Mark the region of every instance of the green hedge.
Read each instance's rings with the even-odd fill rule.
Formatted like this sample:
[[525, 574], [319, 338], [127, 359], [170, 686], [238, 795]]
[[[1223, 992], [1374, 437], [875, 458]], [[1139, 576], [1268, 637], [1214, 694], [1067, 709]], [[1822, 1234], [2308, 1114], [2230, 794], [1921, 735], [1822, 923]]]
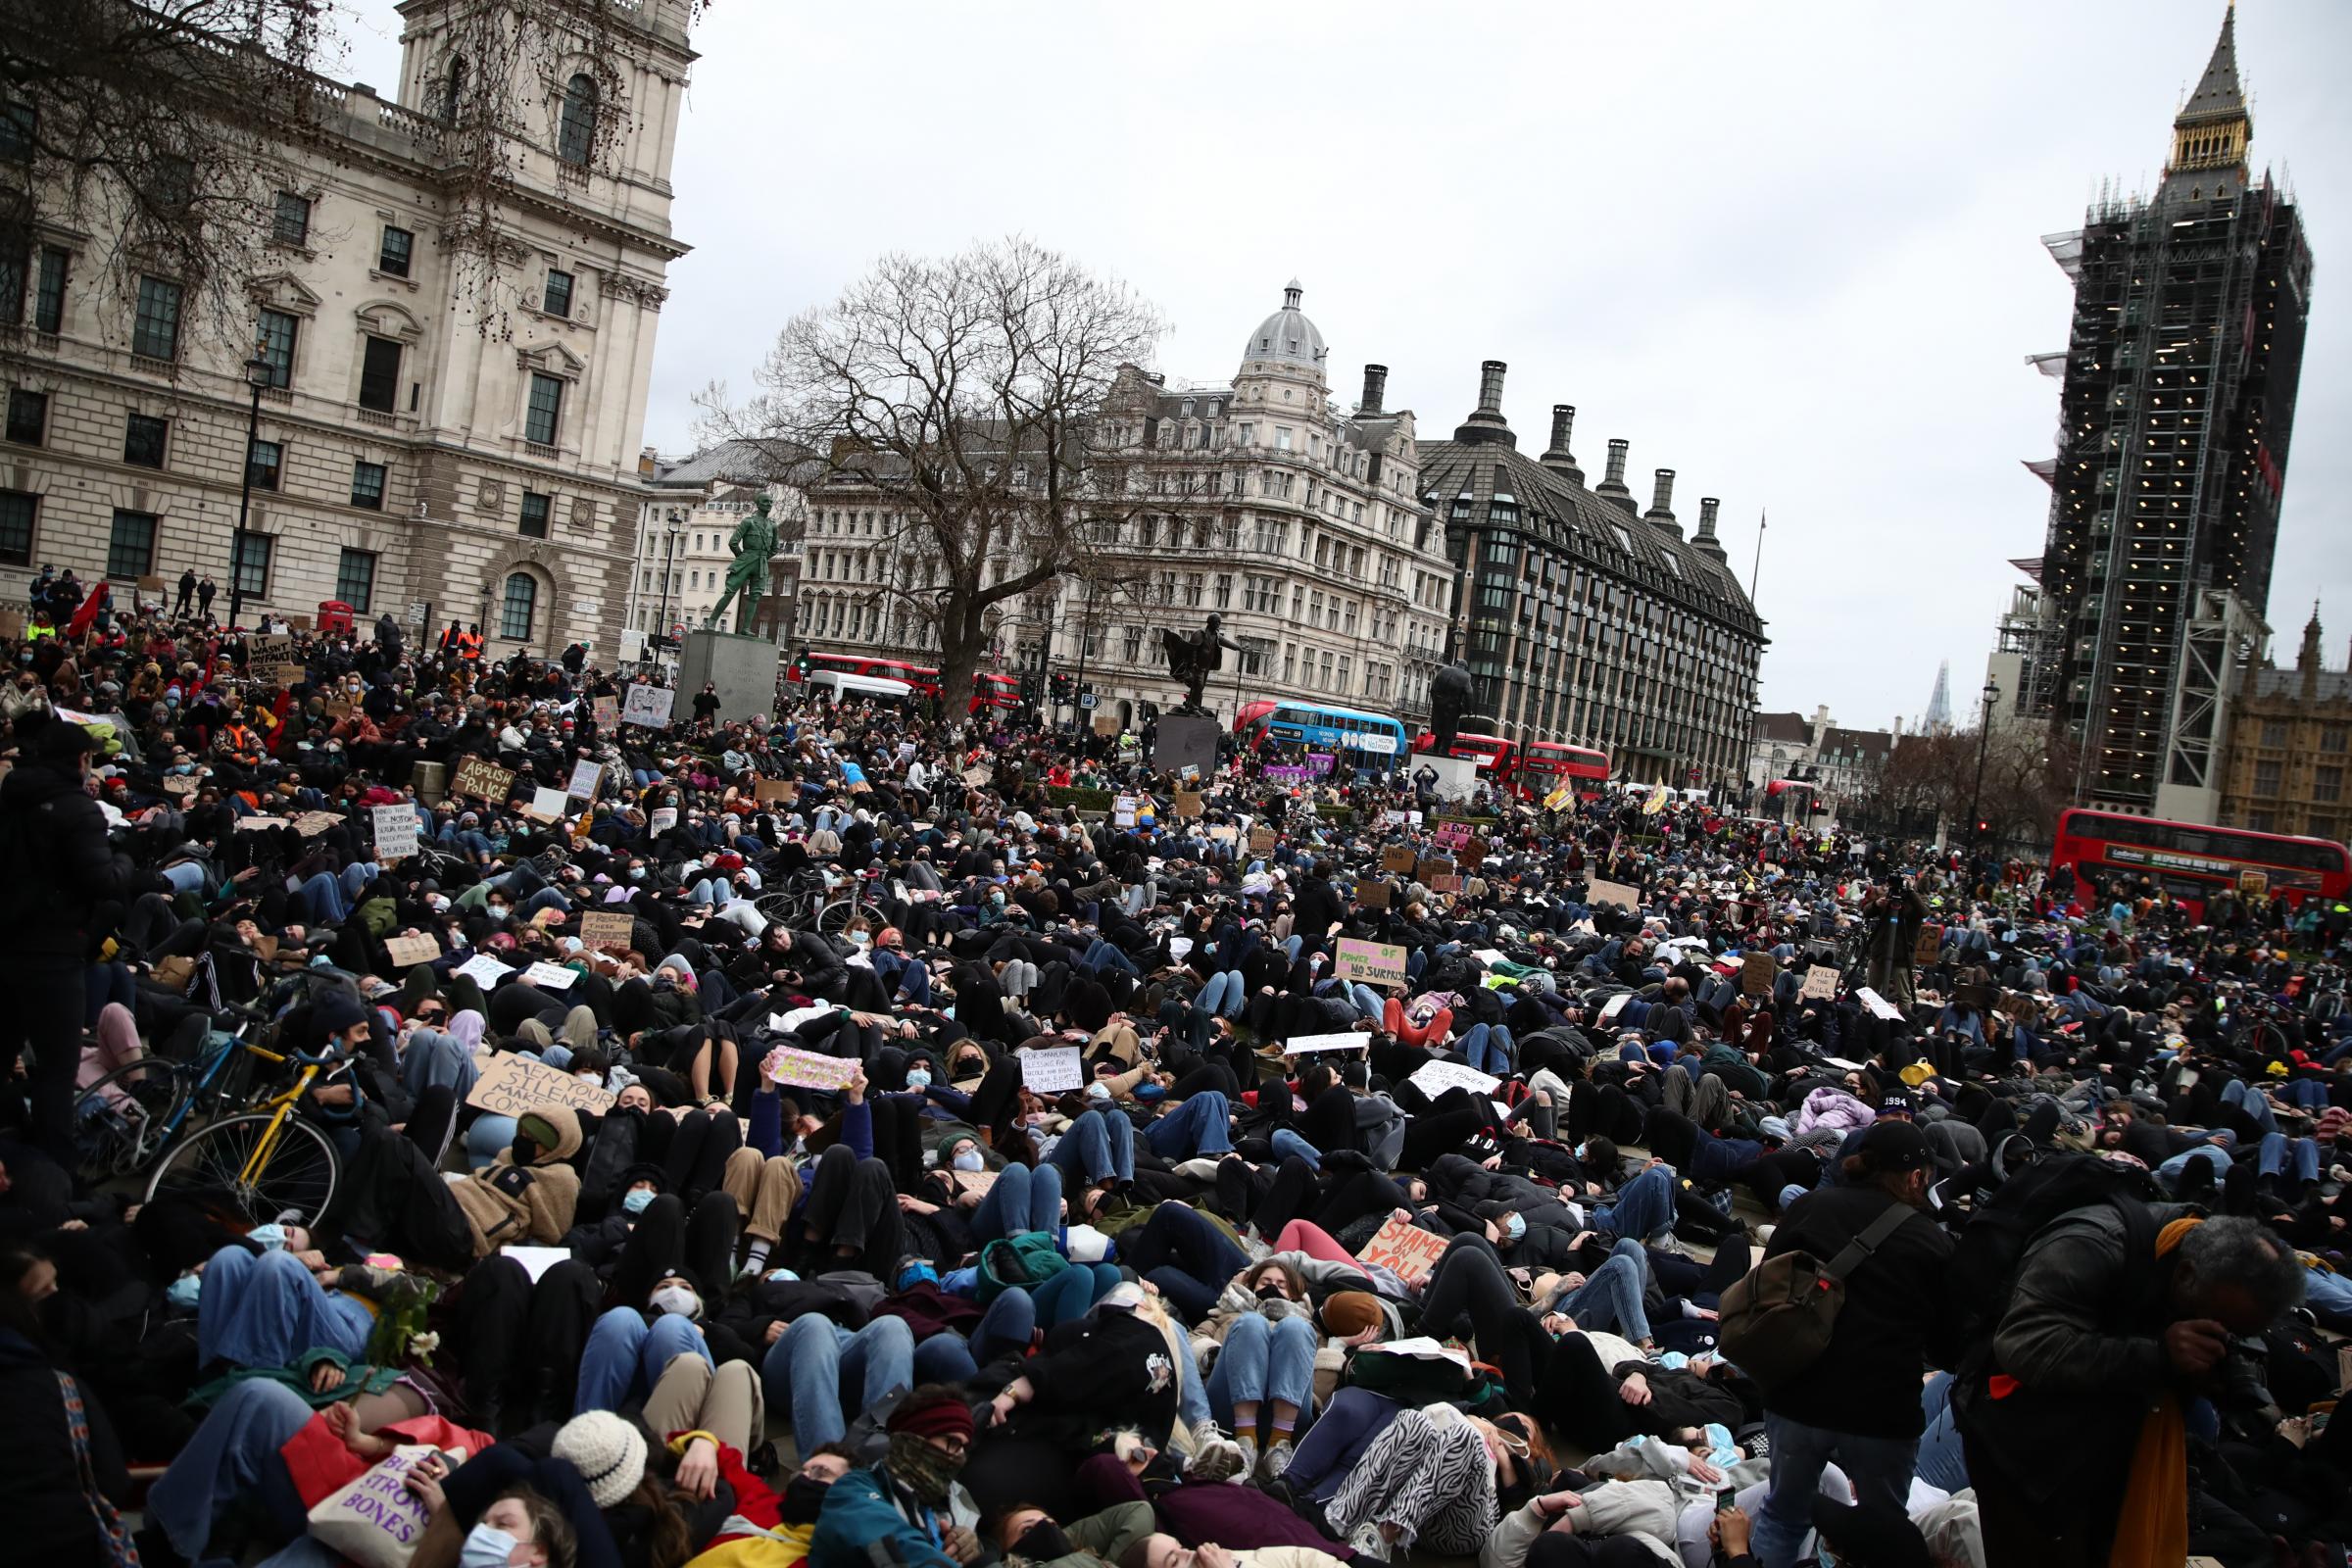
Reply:
[[1115, 798], [1111, 791], [1072, 786], [1047, 786], [1045, 792], [1049, 800], [1058, 806], [1074, 807], [1080, 809], [1107, 812], [1112, 809]]

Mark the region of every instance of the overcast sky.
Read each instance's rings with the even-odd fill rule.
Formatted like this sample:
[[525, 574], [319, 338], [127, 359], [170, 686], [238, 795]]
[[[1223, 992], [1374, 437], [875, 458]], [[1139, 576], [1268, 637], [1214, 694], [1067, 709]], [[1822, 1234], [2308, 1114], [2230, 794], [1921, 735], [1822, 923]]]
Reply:
[[[1725, 546], [1744, 578], [1768, 510], [1758, 601], [1773, 642], [1762, 661], [1763, 703], [1874, 728], [1923, 712], [1941, 658], [1965, 713], [2016, 577], [2006, 559], [2039, 554], [2049, 492], [2020, 462], [2051, 455], [2057, 392], [2024, 358], [2066, 346], [2070, 286], [2037, 238], [2075, 227], [2099, 181], [2151, 190], [2180, 95], [2203, 70], [2223, 18], [2222, 0], [2082, 0], [1967, 4], [1345, 4], [1136, 6], [1055, 3], [825, 5], [717, 0], [706, 21], [674, 174], [676, 232], [696, 250], [670, 270], [645, 440], [674, 455], [692, 448], [695, 392], [714, 378], [747, 393], [760, 352], [793, 312], [827, 300], [887, 250], [936, 254], [1018, 230], [1133, 283], [1173, 321], [1159, 368], [1196, 380], [1231, 376], [1247, 336], [1295, 273], [1330, 345], [1333, 390], [1351, 403], [1367, 360], [1390, 365], [1389, 406], [1412, 408], [1424, 435], [1446, 435], [1474, 405], [1480, 360], [1508, 361], [1505, 410], [1523, 449], [1542, 450], [1553, 402], [1578, 405], [1576, 454], [1597, 480], [1610, 437], [1631, 439], [1632, 487], [1646, 507], [1652, 468], [1677, 468], [1676, 512], [1692, 527], [1702, 495], [1723, 498]], [[2340, 0], [2250, 0], [2237, 27], [2241, 69], [2255, 101], [2254, 162], [2286, 176], [2303, 204], [2317, 277], [2270, 615], [2283, 664], [2319, 593], [2333, 664], [2352, 643], [2351, 330], [2338, 281], [2352, 266], [2352, 104], [2337, 79], [2352, 51], [2352, 5]], [[396, 83], [398, 20], [388, 0], [362, 0], [350, 74]]]

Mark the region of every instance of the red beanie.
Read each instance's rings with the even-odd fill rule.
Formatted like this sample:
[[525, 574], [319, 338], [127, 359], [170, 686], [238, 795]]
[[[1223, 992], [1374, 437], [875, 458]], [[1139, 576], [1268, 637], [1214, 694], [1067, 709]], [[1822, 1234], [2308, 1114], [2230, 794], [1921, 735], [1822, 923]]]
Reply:
[[887, 1430], [892, 1433], [906, 1433], [925, 1438], [958, 1436], [969, 1442], [975, 1434], [975, 1425], [970, 1409], [958, 1398], [949, 1395], [918, 1401], [910, 1399], [901, 1404], [888, 1419]]

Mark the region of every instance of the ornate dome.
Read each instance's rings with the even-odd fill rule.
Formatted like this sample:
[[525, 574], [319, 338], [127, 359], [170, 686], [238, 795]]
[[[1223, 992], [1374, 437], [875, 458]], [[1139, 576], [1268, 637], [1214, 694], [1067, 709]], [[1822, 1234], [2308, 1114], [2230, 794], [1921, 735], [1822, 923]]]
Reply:
[[1270, 362], [1298, 365], [1320, 372], [1328, 351], [1322, 333], [1299, 310], [1302, 286], [1295, 277], [1286, 287], [1284, 307], [1266, 318], [1251, 334], [1245, 349], [1244, 363]]

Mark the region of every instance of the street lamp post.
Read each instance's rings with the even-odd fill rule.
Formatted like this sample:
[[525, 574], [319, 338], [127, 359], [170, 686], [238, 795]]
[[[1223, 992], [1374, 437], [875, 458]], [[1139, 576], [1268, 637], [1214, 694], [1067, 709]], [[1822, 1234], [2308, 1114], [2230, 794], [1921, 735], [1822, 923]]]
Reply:
[[[677, 543], [681, 535], [682, 512], [672, 508], [666, 514], [664, 568], [662, 579], [662, 598], [656, 636], [667, 639], [669, 635], [668, 608]], [[660, 662], [658, 656], [654, 661], [657, 666]]]
[[1987, 755], [1990, 723], [1994, 708], [2000, 694], [1996, 681], [1988, 677], [1983, 690], [1983, 709], [1980, 730], [1980, 746], [1969, 813], [1970, 831], [1969, 843], [1972, 853], [1978, 848], [1980, 823], [1979, 813], [1983, 778]]
[[242, 559], [250, 509], [254, 450], [258, 440], [258, 412], [261, 393], [274, 382], [274, 365], [262, 353], [262, 345], [257, 342], [255, 353], [242, 367], [250, 392], [248, 436], [241, 477], [239, 514], [232, 535], [232, 549], [229, 566], [229, 630], [237, 630], [242, 605]]

